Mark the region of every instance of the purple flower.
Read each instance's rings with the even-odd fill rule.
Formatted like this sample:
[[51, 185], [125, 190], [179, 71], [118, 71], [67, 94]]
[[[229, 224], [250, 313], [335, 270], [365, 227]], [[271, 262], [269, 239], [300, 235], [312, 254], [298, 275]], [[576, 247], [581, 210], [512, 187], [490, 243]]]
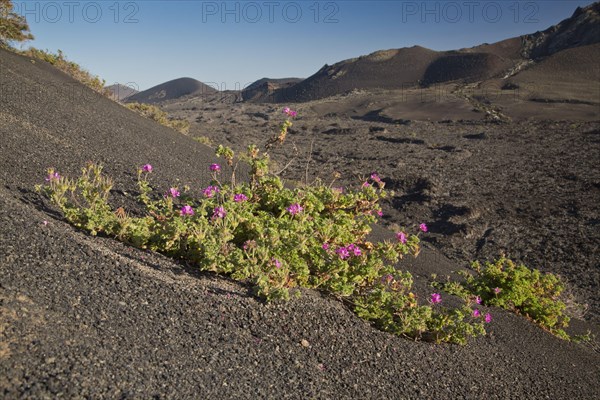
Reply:
[[476, 296], [475, 299], [476, 304], [481, 304], [482, 302], [482, 300], [480, 296]]
[[485, 315], [485, 321], [486, 323], [490, 323], [492, 321], [492, 317], [491, 314], [487, 313]]
[[220, 191], [219, 187], [215, 186], [208, 186], [207, 188], [203, 190], [203, 193], [206, 197], [211, 198], [217, 193], [221, 192]]
[[378, 183], [381, 182], [381, 179], [379, 175], [375, 172], [373, 172], [370, 177], [371, 177], [372, 180]]
[[437, 293], [433, 293], [432, 295], [431, 293], [431, 303], [436, 304], [441, 303], [442, 299], [441, 300], [441, 295]]
[[234, 202], [243, 202], [248, 200], [248, 198], [245, 194], [241, 194], [241, 193], [239, 194], [235, 194], [234, 197]]
[[218, 164], [211, 164], [209, 168], [211, 171], [216, 172], [220, 172], [221, 170], [221, 166]]
[[324, 250], [328, 250], [330, 246], [329, 245], [328, 243], [323, 243], [322, 248]]
[[180, 213], [181, 216], [192, 216], [194, 215], [194, 211], [192, 207], [188, 205], [186, 205], [181, 208]]
[[501, 288], [497, 287], [493, 289], [493, 290], [495, 294], [499, 294], [502, 290]]
[[336, 250], [336, 253], [339, 255], [340, 259], [344, 260], [350, 257], [350, 254], [347, 248], [345, 247], [341, 247]]
[[424, 223], [422, 223], [419, 225], [419, 229], [423, 232], [427, 232], [428, 230], [428, 228], [426, 224]]
[[221, 206], [217, 207], [213, 210], [213, 218], [225, 218], [225, 217], [227, 214], [226, 210]]
[[407, 237], [405, 233], [404, 232], [400, 232], [396, 234], [397, 239], [401, 242], [399, 243], [406, 244], [407, 241]]
[[282, 264], [281, 263], [278, 259], [274, 258], [272, 258], [272, 261], [273, 263], [277, 269], [281, 268]]
[[283, 109], [283, 113], [291, 117], [295, 117], [297, 116], [297, 112], [292, 110], [288, 107], [286, 107]]
[[178, 188], [170, 188], [169, 191], [170, 196], [174, 198], [176, 198], [180, 196], [180, 192], [176, 189]]
[[153, 169], [152, 165], [148, 164], [146, 164], [142, 166], [142, 171], [147, 172], [149, 173], [153, 171]]
[[45, 179], [46, 182], [54, 181], [58, 181], [60, 178], [60, 176], [58, 172], [51, 172]]
[[473, 312], [473, 317], [477, 318], [481, 316], [481, 312], [477, 309], [474, 309]]
[[290, 214], [295, 215], [303, 211], [303, 207], [299, 204], [298, 203], [294, 203], [287, 208], [287, 210]]
[[353, 254], [355, 256], [361, 256], [362, 253], [360, 248], [354, 244], [351, 244], [346, 247], [348, 252]]
[[257, 247], [256, 241], [252, 240], [248, 240], [244, 242], [243, 247], [242, 245], [243, 250], [254, 249]]
[[388, 274], [382, 277], [382, 282], [387, 284], [389, 285], [392, 281], [393, 283], [394, 277], [390, 274]]

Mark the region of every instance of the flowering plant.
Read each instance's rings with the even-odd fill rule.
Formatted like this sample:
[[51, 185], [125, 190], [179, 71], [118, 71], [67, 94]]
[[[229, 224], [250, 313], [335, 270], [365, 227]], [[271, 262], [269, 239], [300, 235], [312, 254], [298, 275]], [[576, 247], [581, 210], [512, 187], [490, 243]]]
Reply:
[[[229, 184], [216, 178], [223, 171], [218, 163], [208, 166], [214, 177], [207, 188], [170, 188], [166, 195], [155, 196], [149, 182], [154, 170], [149, 163], [138, 169], [139, 200], [146, 210], [142, 216], [130, 216], [122, 209], [113, 211], [107, 200], [113, 183], [102, 174], [102, 167], [94, 164], [85, 167], [81, 178], [75, 182], [49, 169], [46, 185], [40, 188], [62, 211], [69, 222], [94, 234], [101, 233], [140, 248], [153, 250], [181, 260], [202, 270], [224, 274], [252, 286], [256, 295], [269, 300], [287, 297], [299, 287], [318, 289], [344, 301], [359, 315], [382, 329], [397, 334], [417, 338], [430, 334], [437, 341], [464, 343], [467, 337], [484, 333], [482, 319], [474, 317], [472, 311], [453, 312], [437, 305], [441, 300], [439, 293], [432, 297], [431, 305], [417, 305], [417, 296], [411, 292], [412, 278], [409, 272], [398, 272], [393, 264], [406, 255], [417, 255], [419, 251], [419, 236], [402, 231], [394, 239], [378, 243], [369, 243], [368, 236], [377, 218], [373, 215], [380, 210], [379, 200], [388, 196], [381, 178], [375, 172], [365, 184], [343, 190], [335, 189], [320, 183], [294, 188], [285, 187], [279, 177], [268, 173], [268, 154], [251, 145], [245, 157], [251, 167], [250, 181], [236, 184], [233, 176]], [[231, 149], [219, 145], [216, 153], [232, 167], [235, 154]], [[282, 142], [291, 123], [288, 118], [270, 144]], [[297, 113], [288, 109], [284, 113], [292, 118]], [[421, 224], [420, 231], [426, 232], [426, 224]]]

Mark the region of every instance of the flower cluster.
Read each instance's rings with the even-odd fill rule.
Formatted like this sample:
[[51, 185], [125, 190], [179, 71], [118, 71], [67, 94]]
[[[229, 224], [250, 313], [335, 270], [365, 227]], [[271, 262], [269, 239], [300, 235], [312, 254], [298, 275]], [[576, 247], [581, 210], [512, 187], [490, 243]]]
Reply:
[[192, 216], [194, 215], [194, 211], [192, 207], [188, 205], [186, 205], [181, 208], [180, 213], [181, 216]]
[[212, 185], [203, 190], [203, 195], [208, 198], [210, 198], [214, 197], [214, 195], [220, 192], [220, 190], [218, 186], [214, 186]]
[[292, 110], [288, 107], [286, 107], [283, 109], [283, 113], [290, 117], [295, 117], [297, 116], [297, 112]]
[[300, 204], [296, 203], [294, 203], [287, 208], [287, 211], [292, 215], [296, 215], [302, 212], [304, 209]]
[[57, 181], [60, 180], [60, 176], [61, 177], [58, 172], [50, 172], [46, 178], [45, 179], [46, 183], [47, 182]]
[[351, 257], [352, 256], [356, 257], [360, 257], [362, 254], [361, 248], [354, 244], [350, 244], [350, 245], [339, 247], [336, 251], [336, 255], [337, 253], [340, 258], [340, 259], [345, 260]]
[[176, 198], [180, 196], [180, 193], [178, 189], [176, 188], [170, 188], [168, 193], [172, 198]]
[[235, 194], [233, 200], [238, 203], [247, 201], [248, 199], [248, 198], [245, 194], [241, 194], [241, 193], [239, 194]]
[[217, 206], [213, 211], [213, 218], [226, 218], [224, 217], [228, 214], [223, 206]]

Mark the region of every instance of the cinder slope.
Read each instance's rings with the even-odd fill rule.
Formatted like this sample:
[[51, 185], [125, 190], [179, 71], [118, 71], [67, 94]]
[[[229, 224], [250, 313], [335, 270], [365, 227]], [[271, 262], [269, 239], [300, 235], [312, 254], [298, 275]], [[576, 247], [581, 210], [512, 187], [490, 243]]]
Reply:
[[[4, 398], [198, 398], [337, 398], [519, 398], [594, 399], [600, 375], [600, 356], [590, 348], [561, 341], [515, 315], [495, 309], [489, 335], [462, 347], [415, 343], [377, 331], [336, 302], [309, 291], [300, 299], [283, 304], [265, 305], [248, 296], [246, 287], [222, 278], [195, 274], [158, 255], [135, 250], [109, 239], [91, 237], [62, 222], [31, 189], [43, 180], [44, 168], [51, 165], [68, 174], [75, 174], [86, 160], [101, 161], [116, 180], [115, 201], [129, 201], [129, 193], [135, 193], [133, 170], [146, 161], [155, 166], [154, 185], [165, 188], [178, 177], [195, 188], [201, 187], [207, 164], [214, 161], [210, 150], [181, 135], [157, 125], [94, 93], [48, 66], [0, 50], [0, 315], [0, 391]], [[403, 264], [419, 277], [456, 268], [435, 252], [425, 251], [422, 257]]]

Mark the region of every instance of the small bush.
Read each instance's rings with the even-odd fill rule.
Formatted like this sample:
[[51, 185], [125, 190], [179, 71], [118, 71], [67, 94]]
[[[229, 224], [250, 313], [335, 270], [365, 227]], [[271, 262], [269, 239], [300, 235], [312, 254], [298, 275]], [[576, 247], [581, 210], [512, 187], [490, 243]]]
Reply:
[[199, 137], [194, 137], [193, 139], [198, 142], [207, 146], [211, 147], [215, 146], [214, 145], [212, 141], [209, 137], [205, 136], [201, 136]]
[[521, 314], [534, 321], [542, 327], [559, 337], [565, 339], [569, 338], [563, 328], [567, 328], [570, 318], [563, 313], [567, 305], [560, 299], [565, 286], [557, 276], [549, 273], [543, 274], [538, 270], [528, 268], [524, 265], [518, 265], [506, 258], [502, 257], [493, 263], [487, 262], [483, 267], [476, 261], [472, 265], [476, 275], [463, 271], [459, 273], [465, 278], [465, 282], [448, 282], [442, 285], [436, 285], [449, 293], [457, 295], [466, 299], [475, 297], [486, 305], [501, 307]]
[[19, 53], [27, 57], [33, 58], [47, 62], [54, 66], [95, 91], [109, 97], [109, 92], [105, 88], [105, 81], [82, 68], [80, 65], [67, 59], [62, 51], [60, 49], [57, 54], [52, 53], [47, 50], [42, 50], [31, 47], [27, 50], [21, 51]]
[[189, 133], [190, 124], [187, 120], [175, 119], [170, 119], [167, 114], [157, 107], [152, 105], [134, 102], [125, 104], [126, 107], [138, 113], [159, 123], [164, 126], [174, 129], [184, 134]]

